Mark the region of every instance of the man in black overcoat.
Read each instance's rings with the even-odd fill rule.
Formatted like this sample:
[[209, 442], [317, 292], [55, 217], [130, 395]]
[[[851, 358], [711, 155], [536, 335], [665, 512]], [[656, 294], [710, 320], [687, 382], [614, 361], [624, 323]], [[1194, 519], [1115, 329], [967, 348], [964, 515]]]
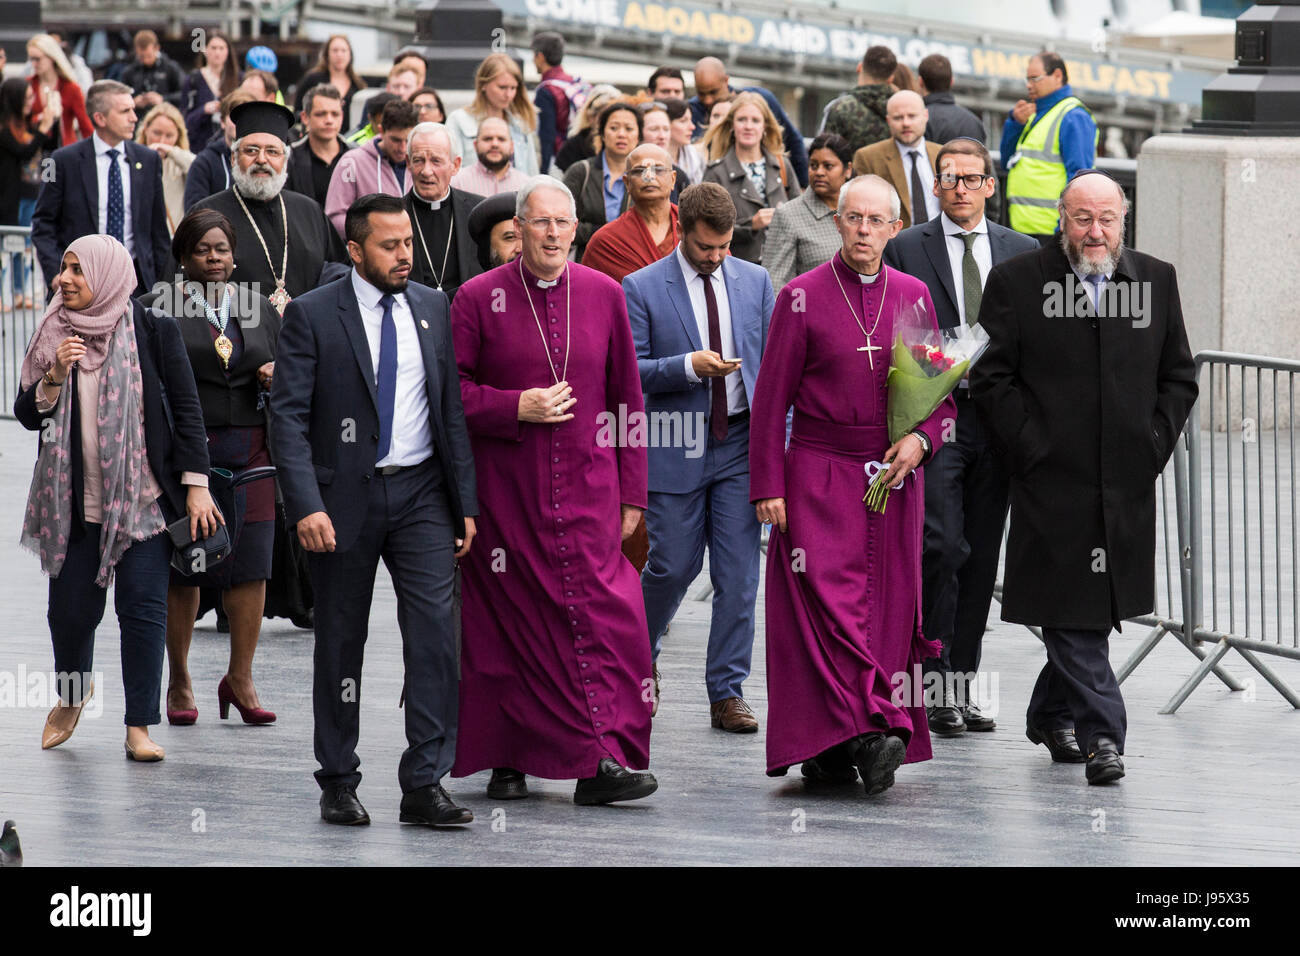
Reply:
[[1108, 633], [1123, 620], [1149, 612], [1154, 606], [1155, 482], [1172, 452], [1197, 393], [1195, 369], [1184, 326], [1174, 266], [1122, 246], [1127, 203], [1119, 186], [1103, 173], [1088, 169], [1075, 175], [1060, 195], [1060, 242], [995, 265], [987, 278], [978, 319], [992, 341], [970, 375], [972, 396], [1005, 454], [1010, 476], [1011, 521], [1004, 578], [1003, 620], [1042, 627], [1048, 657], [1029, 702], [1027, 736], [1036, 743], [1046, 743], [1055, 761], [1086, 762], [1088, 783], [1105, 783], [1122, 777], [1126, 716], [1120, 690], [1108, 658]]

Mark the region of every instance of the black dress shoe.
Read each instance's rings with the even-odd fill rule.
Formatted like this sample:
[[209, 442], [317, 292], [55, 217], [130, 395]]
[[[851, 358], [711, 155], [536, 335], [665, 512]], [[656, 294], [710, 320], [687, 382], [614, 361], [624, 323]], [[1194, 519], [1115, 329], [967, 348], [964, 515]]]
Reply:
[[958, 709], [967, 731], [978, 732], [986, 732], [993, 731], [996, 727], [996, 721], [991, 717], [982, 714], [976, 705], [968, 704]]
[[471, 811], [455, 804], [441, 785], [426, 785], [403, 795], [400, 805], [399, 822], [436, 826], [463, 825], [473, 821], [473, 815]]
[[509, 800], [526, 798], [529, 794], [527, 787], [525, 774], [510, 768], [495, 768], [487, 787], [487, 795], [490, 799], [499, 800]]
[[1035, 744], [1046, 744], [1054, 762], [1078, 763], [1084, 762], [1085, 758], [1078, 745], [1073, 729], [1042, 730], [1031, 724], [1026, 726], [1026, 737]]
[[815, 786], [838, 786], [856, 783], [859, 772], [848, 757], [844, 746], [835, 746], [801, 763], [801, 772], [807, 784]]
[[942, 701], [939, 705], [927, 707], [927, 715], [930, 732], [938, 736], [945, 737], [956, 736], [965, 732], [967, 727], [959, 710], [952, 690], [945, 680], [945, 687], [942, 694]]
[[1095, 740], [1091, 751], [1088, 755], [1085, 773], [1089, 784], [1100, 785], [1120, 779], [1125, 775], [1123, 763], [1114, 740], [1106, 736], [1099, 736]]
[[368, 825], [370, 821], [369, 815], [357, 797], [355, 788], [347, 785], [334, 785], [324, 788], [320, 799], [321, 817], [325, 822], [341, 825]]
[[866, 795], [875, 795], [891, 787], [895, 781], [895, 771], [904, 763], [906, 746], [900, 738], [879, 732], [875, 732], [852, 738], [845, 746], [862, 779]]
[[657, 790], [657, 779], [648, 771], [632, 772], [624, 768], [611, 758], [604, 758], [599, 762], [597, 777], [578, 779], [573, 799], [576, 805], [595, 805], [639, 799], [648, 796]]

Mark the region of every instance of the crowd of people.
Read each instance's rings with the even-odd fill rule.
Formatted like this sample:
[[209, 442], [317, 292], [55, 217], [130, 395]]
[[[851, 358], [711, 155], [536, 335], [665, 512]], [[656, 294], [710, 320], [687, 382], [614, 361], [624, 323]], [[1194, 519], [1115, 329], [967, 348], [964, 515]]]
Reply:
[[[1094, 164], [1098, 128], [1054, 52], [1028, 59], [1026, 91], [1001, 130], [1011, 228], [989, 221], [998, 183], [982, 120], [953, 99], [951, 63], [932, 54], [913, 72], [883, 45], [866, 49], [854, 88], [832, 101], [809, 143], [769, 89], [734, 86], [721, 59], [701, 58], [690, 80], [666, 65], [632, 94], [567, 73], [562, 35], [533, 36], [534, 91], [511, 55], [492, 52], [473, 73], [471, 103], [448, 113], [418, 54], [400, 55], [349, 133], [352, 99], [364, 89], [346, 35], [330, 36], [287, 108], [271, 50], [255, 46], [239, 70], [230, 39], [214, 31], [188, 77], [143, 30], [127, 69], [82, 88], [57, 38], [39, 35], [27, 45], [32, 77], [0, 86], [5, 223], [28, 220], [49, 299], [24, 364], [16, 417], [42, 435], [22, 536], [50, 578], [50, 626], [61, 690], [41, 742], [56, 747], [70, 738], [92, 686], [93, 638], [111, 582], [121, 629], [127, 755], [154, 762], [164, 651], [168, 722], [194, 725], [201, 709], [186, 662], [195, 620], [217, 595], [230, 630], [230, 665], [217, 690], [221, 716], [271, 724], [252, 674], [262, 620], [277, 589], [314, 596], [295, 619], [315, 628], [313, 711], [322, 818], [338, 825], [370, 822], [358, 796], [361, 667], [378, 561], [394, 579], [405, 667], [401, 821], [439, 826], [471, 822], [441, 781], [491, 769], [490, 799], [526, 798], [528, 776], [577, 780], [574, 802], [596, 805], [651, 795], [650, 734], [662, 691], [657, 661], [671, 621], [707, 554], [714, 596], [704, 678], [713, 728], [740, 734], [761, 729], [744, 693], [753, 647], [763, 525], [771, 526], [766, 558], [767, 774], [799, 768], [810, 786], [889, 788], [902, 764], [932, 757], [931, 738], [996, 729], [972, 695], [1008, 508], [1012, 516], [1003, 617], [1042, 627], [1048, 656], [1029, 705], [1026, 735], [1100, 784], [1123, 777], [1125, 708], [1107, 658], [1108, 632], [1152, 603], [1153, 486], [1197, 394], [1172, 266], [1122, 246], [1128, 200]], [[987, 354], [933, 412], [898, 436], [886, 424], [894, 331], [917, 307], [934, 335], [979, 324], [991, 339]], [[1106, 286], [1135, 280], [1154, 286], [1142, 325], [1105, 316]], [[1047, 319], [1045, 279], [1089, 289], [1078, 319]], [[887, 510], [864, 507], [865, 483], [878, 475], [892, 493]], [[54, 175], [31, 175], [48, 153]]]

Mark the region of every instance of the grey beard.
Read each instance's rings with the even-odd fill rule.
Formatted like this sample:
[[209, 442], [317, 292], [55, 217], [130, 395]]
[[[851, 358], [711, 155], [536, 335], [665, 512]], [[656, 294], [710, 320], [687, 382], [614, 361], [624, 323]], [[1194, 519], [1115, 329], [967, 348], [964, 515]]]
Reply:
[[1124, 250], [1123, 239], [1119, 241], [1113, 253], [1109, 252], [1105, 258], [1099, 262], [1090, 261], [1082, 255], [1082, 245], [1074, 246], [1068, 241], [1065, 232], [1059, 233], [1061, 246], [1072, 268], [1081, 275], [1113, 275], [1118, 265], [1119, 260]]
[[232, 167], [232, 178], [239, 191], [243, 196], [260, 201], [268, 201], [277, 197], [285, 186], [288, 177], [287, 164], [285, 169], [267, 179], [256, 177], [241, 170], [236, 162]]

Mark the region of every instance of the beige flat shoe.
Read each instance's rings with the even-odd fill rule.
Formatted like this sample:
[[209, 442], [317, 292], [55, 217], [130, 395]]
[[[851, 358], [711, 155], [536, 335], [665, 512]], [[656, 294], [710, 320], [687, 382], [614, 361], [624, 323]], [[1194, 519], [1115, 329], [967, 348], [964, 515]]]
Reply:
[[[94, 685], [92, 681], [88, 693], [79, 704], [74, 707], [65, 707], [61, 701], [57, 706], [50, 711], [42, 733], [41, 748], [47, 750], [59, 746], [70, 738], [75, 730], [86, 702], [94, 695]], [[52, 718], [60, 709], [75, 709], [76, 715], [71, 729], [60, 728], [52, 723]]]
[[125, 753], [129, 759], [139, 762], [155, 762], [163, 760], [165, 755], [164, 748], [146, 737], [146, 741], [133, 748], [129, 740], [124, 743]]

